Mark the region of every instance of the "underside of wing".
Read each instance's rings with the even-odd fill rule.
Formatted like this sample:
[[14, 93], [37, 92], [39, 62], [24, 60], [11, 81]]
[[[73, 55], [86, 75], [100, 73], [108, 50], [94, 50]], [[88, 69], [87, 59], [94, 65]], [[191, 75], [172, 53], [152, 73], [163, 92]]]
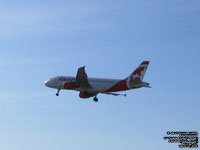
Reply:
[[79, 88], [83, 88], [81, 87], [86, 88], [91, 88], [93, 87], [89, 84], [87, 75], [85, 71], [85, 66], [81, 67], [78, 69], [78, 71], [76, 77], [76, 87]]

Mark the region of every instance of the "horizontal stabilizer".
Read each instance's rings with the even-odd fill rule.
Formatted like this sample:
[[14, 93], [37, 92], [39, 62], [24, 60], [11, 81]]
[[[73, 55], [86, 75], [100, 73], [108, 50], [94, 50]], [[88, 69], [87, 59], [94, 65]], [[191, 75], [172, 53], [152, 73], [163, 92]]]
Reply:
[[108, 92], [110, 93], [103, 93], [101, 94], [106, 94], [116, 96], [122, 96], [126, 97], [128, 95], [126, 94], [122, 94], [116, 93], [112, 93]]

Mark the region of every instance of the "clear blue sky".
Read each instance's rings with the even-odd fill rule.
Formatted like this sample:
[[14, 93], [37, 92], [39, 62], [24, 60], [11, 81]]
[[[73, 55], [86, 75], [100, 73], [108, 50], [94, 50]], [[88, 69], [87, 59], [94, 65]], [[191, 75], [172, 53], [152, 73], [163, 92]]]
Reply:
[[[144, 150], [178, 150], [178, 144], [168, 144], [163, 138], [167, 131], [200, 131], [200, 87], [200, 71], [199, 67], [200, 47], [200, 0], [194, 0], [118, 0], [75, 0], [71, 1], [65, 0], [50, 0], [36, 1], [15, 0], [11, 1], [1, 0], [0, 5], [0, 67], [1, 71], [0, 80], [0, 150], [7, 150], [82, 150], [131, 150], [135, 149]], [[60, 96], [55, 96], [56, 90], [44, 87], [44, 81], [56, 75], [75, 75], [78, 67], [85, 65], [88, 76], [93, 77], [118, 78], [125, 78], [144, 60], [149, 60], [150, 64], [144, 80], [151, 83], [152, 89], [145, 88], [124, 92], [128, 94], [126, 98], [103, 95], [99, 95], [99, 103], [94, 103], [92, 99], [84, 100], [79, 98], [78, 93], [73, 91], [61, 91]]]

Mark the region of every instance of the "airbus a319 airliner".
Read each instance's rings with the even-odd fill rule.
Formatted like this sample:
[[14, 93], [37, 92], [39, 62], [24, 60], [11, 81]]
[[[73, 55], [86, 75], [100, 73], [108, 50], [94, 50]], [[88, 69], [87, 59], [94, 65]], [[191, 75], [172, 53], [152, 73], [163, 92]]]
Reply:
[[144, 61], [126, 78], [121, 80], [117, 79], [112, 79], [92, 78], [88, 78], [86, 73], [85, 70], [85, 66], [79, 68], [76, 77], [66, 76], [60, 76], [54, 77], [44, 82], [44, 83], [47, 87], [54, 88], [58, 90], [55, 96], [59, 96], [60, 89], [80, 91], [79, 92], [79, 97], [82, 98], [86, 98], [95, 97], [92, 99], [96, 102], [98, 102], [97, 94], [101, 93], [102, 94], [107, 94], [117, 96], [121, 95], [126, 96], [126, 94], [122, 94], [114, 93], [113, 92], [123, 91], [140, 88], [142, 87], [146, 87], [150, 88], [149, 83], [145, 82], [143, 82], [143, 79], [149, 63], [149, 61]]

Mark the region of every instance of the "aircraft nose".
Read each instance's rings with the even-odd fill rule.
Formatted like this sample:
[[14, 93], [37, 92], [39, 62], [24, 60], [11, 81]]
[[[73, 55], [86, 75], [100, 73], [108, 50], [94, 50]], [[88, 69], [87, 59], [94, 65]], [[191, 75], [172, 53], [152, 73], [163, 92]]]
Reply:
[[47, 80], [43, 83], [48, 87], [49, 87], [49, 80]]

